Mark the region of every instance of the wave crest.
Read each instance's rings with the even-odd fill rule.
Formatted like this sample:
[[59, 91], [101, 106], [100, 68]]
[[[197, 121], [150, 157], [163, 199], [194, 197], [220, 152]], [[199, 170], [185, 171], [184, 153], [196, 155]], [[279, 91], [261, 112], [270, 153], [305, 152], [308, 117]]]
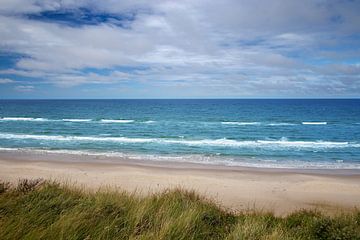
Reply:
[[58, 154], [90, 156], [96, 157], [97, 161], [99, 156], [104, 157], [113, 157], [129, 159], [167, 162], [192, 163], [211, 165], [218, 165], [236, 167], [249, 167], [272, 168], [303, 169], [360, 169], [360, 164], [353, 162], [348, 162], [343, 160], [339, 160], [324, 162], [305, 162], [301, 160], [286, 160], [264, 159], [255, 159], [253, 158], [249, 159], [219, 156], [215, 155], [211, 156], [199, 154], [179, 155], [162, 155], [154, 154], [128, 153], [113, 151], [106, 151], [76, 150], [45, 149], [23, 148], [6, 148], [0, 147], [0, 151], [13, 152], [19, 152], [19, 151], [30, 154], [34, 153], [37, 154]]
[[4, 118], [0, 118], [1, 121], [48, 121], [48, 119], [44, 118], [38, 118], [22, 117], [2, 117]]
[[258, 122], [238, 122], [231, 121], [227, 122], [221, 122], [222, 124], [227, 125], [259, 125], [262, 123]]
[[303, 125], [327, 125], [327, 122], [302, 122]]
[[144, 143], [167, 144], [174, 144], [194, 146], [232, 147], [235, 148], [264, 148], [268, 149], [287, 148], [321, 149], [334, 148], [360, 147], [359, 143], [342, 142], [324, 141], [290, 141], [285, 138], [278, 140], [247, 140], [241, 141], [223, 138], [221, 139], [212, 139], [190, 140], [181, 138], [177, 139], [144, 138], [113, 137], [87, 136], [73, 136], [51, 135], [37, 135], [21, 134], [1, 133], [0, 138], [5, 139], [19, 139], [24, 140], [28, 139], [36, 140], [59, 141], [76, 141], [99, 142], [135, 143]]
[[133, 120], [123, 120], [107, 119], [101, 119], [100, 122], [105, 123], [131, 123], [135, 121]]
[[69, 122], [89, 122], [93, 120], [91, 119], [62, 119], [62, 121]]

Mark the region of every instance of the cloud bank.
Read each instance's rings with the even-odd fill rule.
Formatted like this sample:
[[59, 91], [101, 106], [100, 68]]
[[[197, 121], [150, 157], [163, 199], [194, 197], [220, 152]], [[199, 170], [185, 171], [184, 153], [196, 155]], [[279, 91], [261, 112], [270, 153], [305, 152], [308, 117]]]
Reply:
[[258, 0], [190, 1], [170, 1], [160, 0], [150, 1], [80, 0], [46, 1], [24, 0], [3, 0], [0, 6], [0, 92], [4, 97], [86, 97], [138, 98], [205, 97], [360, 97], [360, 14], [360, 1], [332, 0], [328, 1], [318, 0], [291, 1], [283, 0], [262, 1]]

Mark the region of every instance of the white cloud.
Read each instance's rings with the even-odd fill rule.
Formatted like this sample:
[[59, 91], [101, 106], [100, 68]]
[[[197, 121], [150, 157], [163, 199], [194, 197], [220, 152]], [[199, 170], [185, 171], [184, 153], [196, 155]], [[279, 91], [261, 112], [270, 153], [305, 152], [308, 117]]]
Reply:
[[[50, 1], [21, 0], [11, 1], [5, 0], [0, 7], [0, 48], [6, 51], [12, 51], [26, 56], [18, 61], [15, 67], [0, 71], [0, 74], [10, 74], [39, 79], [44, 83], [52, 83], [57, 86], [68, 87], [84, 84], [109, 84], [127, 81], [137, 81], [159, 86], [183, 86], [223, 88], [224, 92], [237, 89], [242, 94], [259, 94], [258, 88], [273, 94], [284, 91], [292, 84], [306, 93], [315, 87], [309, 83], [316, 81], [316, 86], [339, 85], [345, 80], [333, 78], [336, 70], [349, 80], [348, 75], [359, 77], [358, 68], [344, 64], [334, 65], [313, 66], [311, 61], [325, 60], [330, 61], [348, 57], [348, 52], [334, 50], [330, 52], [318, 49], [336, 49], [345, 36], [359, 33], [359, 3], [348, 1], [324, 1], [320, 0], [290, 1], [284, 0], [264, 1], [226, 0], [222, 1], [186, 0], [177, 2], [164, 0], [150, 1], [117, 1], [113, 0], [99, 1], [82, 0]], [[122, 28], [110, 22], [96, 25], [75, 26], [27, 19], [20, 14], [70, 9], [74, 9], [85, 6], [95, 12], [117, 14], [127, 14], [136, 13], [134, 20], [127, 23], [127, 28]], [[106, 74], [83, 72], [83, 68], [106, 69]], [[130, 68], [146, 67], [141, 70], [119, 71], [118, 67]], [[330, 75], [331, 81], [323, 80]], [[299, 82], [298, 79], [308, 79]]]
[[0, 84], [3, 84], [14, 83], [15, 81], [11, 79], [5, 78], [0, 78]]
[[28, 85], [18, 85], [20, 86], [15, 86], [14, 89], [19, 92], [32, 92], [35, 88], [34, 86]]

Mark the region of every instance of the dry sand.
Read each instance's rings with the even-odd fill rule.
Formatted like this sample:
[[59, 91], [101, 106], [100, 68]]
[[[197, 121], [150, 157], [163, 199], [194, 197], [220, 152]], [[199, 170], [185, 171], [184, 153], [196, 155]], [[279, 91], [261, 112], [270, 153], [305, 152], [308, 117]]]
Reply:
[[53, 179], [70, 182], [93, 189], [106, 186], [124, 189], [130, 191], [137, 191], [142, 194], [161, 191], [167, 188], [178, 187], [195, 190], [204, 195], [215, 200], [222, 206], [235, 210], [253, 209], [274, 211], [278, 215], [283, 215], [298, 209], [319, 208], [330, 212], [340, 208], [344, 210], [360, 206], [360, 170], [344, 171], [316, 171], [273, 169], [239, 168], [208, 166], [192, 164], [149, 163], [132, 161], [132, 163], [128, 160], [116, 161], [87, 157], [80, 158], [76, 157], [71, 158], [58, 155], [46, 155], [7, 153], [0, 152], [0, 180], [15, 183], [19, 178], [38, 178]]

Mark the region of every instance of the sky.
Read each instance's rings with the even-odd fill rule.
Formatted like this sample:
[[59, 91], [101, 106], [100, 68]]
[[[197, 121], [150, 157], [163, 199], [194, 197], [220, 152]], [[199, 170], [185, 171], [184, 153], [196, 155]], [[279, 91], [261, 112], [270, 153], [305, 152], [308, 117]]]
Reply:
[[204, 0], [101, 0], [0, 0], [0, 99], [85, 98], [349, 98], [360, 98], [360, 0], [224, 0], [220, 1]]

